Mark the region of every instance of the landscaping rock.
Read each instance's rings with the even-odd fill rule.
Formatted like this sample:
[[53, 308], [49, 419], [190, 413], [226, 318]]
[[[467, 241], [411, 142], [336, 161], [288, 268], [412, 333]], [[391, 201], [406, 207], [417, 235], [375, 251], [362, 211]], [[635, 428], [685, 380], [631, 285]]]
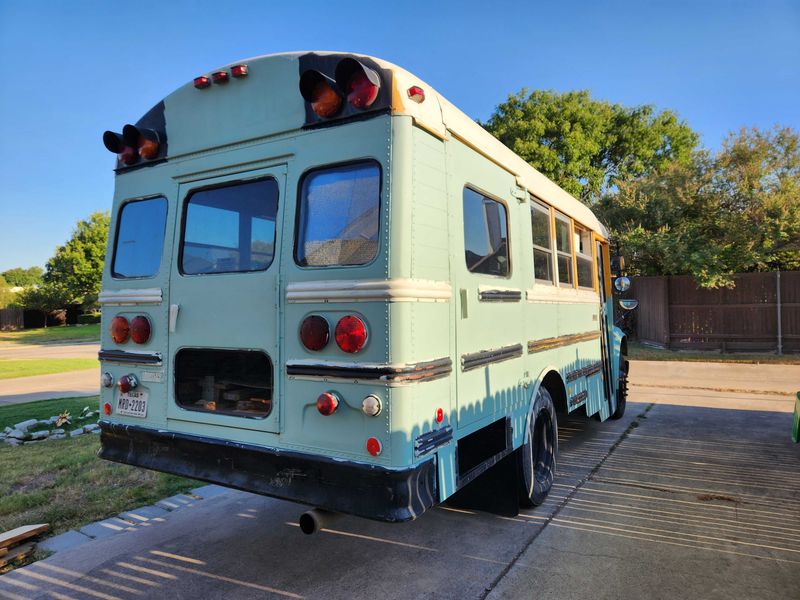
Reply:
[[87, 425], [83, 428], [85, 432], [89, 433], [93, 433], [94, 432], [99, 431], [100, 427], [96, 423], [92, 423], [92, 424]]
[[45, 540], [39, 543], [37, 547], [53, 552], [71, 549], [90, 541], [91, 538], [77, 531], [71, 530], [64, 533]]
[[21, 445], [22, 441], [21, 443], [18, 439], [12, 438], [6, 438], [5, 443], [11, 446], [17, 446]]
[[15, 429], [9, 433], [7, 437], [10, 438], [14, 439], [21, 440], [26, 436], [26, 432], [18, 429]]
[[78, 428], [73, 430], [68, 435], [72, 438], [77, 437], [83, 434], [84, 433], [84, 429], [82, 428]]
[[48, 420], [48, 423], [52, 425], [56, 423], [58, 420], [58, 415], [53, 415], [55, 416], [51, 416]]
[[45, 419], [47, 420], [38, 420], [37, 423], [40, 426], [45, 426], [49, 427], [51, 424], [49, 419]]
[[43, 440], [49, 437], [49, 432], [47, 431], [37, 431], [30, 434], [31, 440]]
[[21, 431], [26, 432], [29, 428], [34, 426], [38, 423], [38, 419], [29, 419], [31, 420], [24, 421], [15, 425], [15, 429]]
[[57, 428], [50, 431], [51, 436], [54, 435], [56, 435], [65, 434], [65, 430], [61, 428]]
[[67, 437], [65, 433], [61, 433], [59, 434], [53, 434], [47, 439], [54, 440], [63, 439]]
[[7, 426], [6, 428], [5, 426], [4, 433], [7, 435], [13, 431], [12, 428]]

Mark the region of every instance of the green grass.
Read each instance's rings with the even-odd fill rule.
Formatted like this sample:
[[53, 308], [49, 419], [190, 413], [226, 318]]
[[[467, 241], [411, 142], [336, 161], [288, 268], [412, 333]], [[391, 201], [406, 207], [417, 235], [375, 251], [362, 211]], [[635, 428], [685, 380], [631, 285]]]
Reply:
[[99, 364], [96, 358], [51, 358], [47, 359], [16, 359], [0, 360], [0, 380], [21, 377], [68, 372], [84, 369], [98, 368]]
[[[50, 536], [82, 526], [196, 487], [199, 482], [175, 476], [108, 462], [96, 457], [100, 439], [97, 434], [85, 434], [78, 437], [13, 447], [0, 442], [0, 531], [6, 531], [25, 524], [50, 523]], [[84, 406], [89, 405], [94, 411], [98, 404], [98, 397], [43, 401], [0, 407], [0, 428], [30, 418], [44, 419], [65, 409], [77, 415]]]
[[31, 344], [35, 344], [55, 342], [80, 341], [99, 341], [100, 337], [100, 324], [81, 325], [63, 326], [13, 331], [6, 331], [0, 332], [0, 342], [13, 342]]
[[732, 353], [726, 354], [710, 351], [705, 352], [695, 351], [679, 351], [655, 348], [631, 341], [628, 345], [628, 358], [632, 360], [672, 361], [709, 362], [738, 363], [759, 364], [785, 364], [800, 365], [800, 354], [779, 355], [766, 353], [762, 354], [748, 354]]

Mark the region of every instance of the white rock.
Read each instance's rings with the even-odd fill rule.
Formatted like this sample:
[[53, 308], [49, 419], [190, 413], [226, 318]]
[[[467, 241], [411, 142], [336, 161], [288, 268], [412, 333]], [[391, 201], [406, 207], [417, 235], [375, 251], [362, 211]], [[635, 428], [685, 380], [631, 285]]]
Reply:
[[79, 428], [72, 430], [69, 434], [70, 437], [73, 438], [83, 434], [84, 432], [83, 428]]
[[47, 431], [38, 431], [30, 434], [31, 438], [31, 440], [41, 440], [45, 439], [49, 436], [49, 432]]
[[50, 425], [51, 424], [55, 424], [58, 420], [59, 416], [57, 415], [53, 415], [55, 416], [51, 416], [48, 421]]
[[11, 446], [18, 446], [22, 443], [20, 441], [14, 438], [9, 438], [5, 440], [5, 443]]
[[13, 431], [11, 427], [5, 427], [4, 432], [6, 435], [10, 433]]
[[25, 432], [31, 427], [36, 425], [39, 421], [36, 419], [29, 419], [31, 420], [24, 421], [15, 425], [15, 429]]
[[8, 435], [8, 439], [9, 438], [20, 440], [24, 438], [27, 432], [16, 429], [12, 430]]
[[87, 425], [84, 427], [84, 431], [89, 432], [94, 432], [99, 430], [100, 428], [98, 424], [94, 423]]
[[53, 434], [47, 439], [55, 440], [59, 439], [63, 439], [66, 437], [67, 437], [65, 433], [60, 433], [58, 434]]
[[54, 435], [64, 434], [65, 432], [65, 430], [61, 428], [57, 428], [59, 429], [54, 429], [50, 431], [51, 436]]

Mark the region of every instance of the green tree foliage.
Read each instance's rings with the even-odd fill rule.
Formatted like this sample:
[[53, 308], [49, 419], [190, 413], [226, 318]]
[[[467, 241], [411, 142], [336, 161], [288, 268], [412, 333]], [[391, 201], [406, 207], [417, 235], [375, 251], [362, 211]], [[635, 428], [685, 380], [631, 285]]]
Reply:
[[15, 301], [16, 294], [9, 289], [14, 286], [9, 285], [2, 275], [0, 273], [0, 309], [6, 308]]
[[72, 292], [62, 285], [56, 282], [50, 282], [39, 286], [27, 288], [18, 294], [17, 303], [27, 309], [41, 311], [44, 315], [46, 328], [47, 315], [51, 312], [65, 307], [72, 300]]
[[91, 214], [88, 220], [79, 221], [70, 239], [65, 245], [58, 247], [55, 254], [47, 263], [44, 280], [47, 284], [60, 286], [68, 293], [68, 303], [90, 304], [96, 300], [100, 290], [110, 218], [109, 212]]
[[25, 269], [19, 267], [8, 270], [0, 274], [11, 287], [26, 287], [43, 283], [43, 268], [36, 266]]
[[559, 93], [540, 90], [529, 93], [525, 88], [498, 106], [487, 122], [481, 124], [513, 151], [573, 195], [590, 205], [622, 183], [657, 171], [674, 162], [685, 164], [690, 162], [699, 136], [671, 111], [658, 112], [650, 105], [630, 108], [591, 98], [587, 91]]
[[696, 152], [691, 163], [673, 162], [657, 172], [620, 184], [617, 193], [606, 195], [596, 208], [601, 219], [609, 225], [614, 238], [627, 258], [631, 272], [642, 274], [692, 274], [701, 286], [712, 287], [732, 285], [732, 273], [747, 271], [800, 268], [800, 135], [790, 128], [776, 128], [770, 131], [743, 129], [728, 136], [718, 153]]

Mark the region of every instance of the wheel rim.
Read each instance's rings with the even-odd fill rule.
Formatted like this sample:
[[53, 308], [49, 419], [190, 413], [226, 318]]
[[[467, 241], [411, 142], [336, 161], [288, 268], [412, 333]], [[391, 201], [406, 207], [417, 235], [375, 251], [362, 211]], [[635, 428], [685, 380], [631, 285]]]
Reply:
[[536, 480], [541, 480], [549, 477], [552, 469], [554, 441], [553, 435], [552, 419], [550, 415], [547, 411], [542, 411], [538, 416], [536, 420], [535, 427], [534, 443], [532, 449], [532, 462], [534, 470], [534, 476]]

